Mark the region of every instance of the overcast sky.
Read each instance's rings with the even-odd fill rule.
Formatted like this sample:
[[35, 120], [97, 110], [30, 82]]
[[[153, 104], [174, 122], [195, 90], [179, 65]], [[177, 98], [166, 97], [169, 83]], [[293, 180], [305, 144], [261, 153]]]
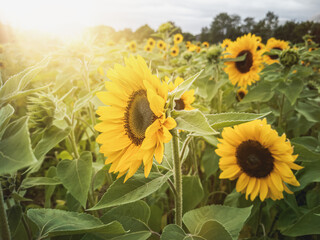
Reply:
[[243, 20], [246, 17], [253, 17], [257, 20], [262, 19], [269, 10], [279, 16], [280, 22], [288, 20], [293, 20], [302, 21], [309, 20], [314, 16], [320, 14], [320, 0], [213, 0], [192, 0], [151, 0], [116, 0], [112, 1], [108, 0], [57, 0], [53, 1], [45, 0], [10, 0], [2, 1], [0, 11], [0, 21], [9, 24], [22, 28], [35, 29], [60, 33], [65, 32], [71, 33], [79, 30], [84, 27], [98, 25], [102, 24], [111, 26], [118, 30], [128, 27], [134, 30], [145, 24], [149, 24], [152, 28], [157, 29], [160, 24], [169, 20], [173, 21], [185, 31], [195, 34], [200, 33], [202, 27], [209, 26], [215, 16], [222, 12], [240, 15]]

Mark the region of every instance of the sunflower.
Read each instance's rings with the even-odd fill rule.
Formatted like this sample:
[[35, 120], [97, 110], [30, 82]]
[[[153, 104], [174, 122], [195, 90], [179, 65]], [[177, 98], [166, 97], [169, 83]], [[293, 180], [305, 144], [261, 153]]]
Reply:
[[[281, 51], [288, 48], [288, 42], [282, 40], [278, 40], [274, 38], [270, 38], [267, 42], [265, 49], [266, 52], [268, 52], [274, 49], [278, 50], [282, 50]], [[270, 65], [277, 62], [278, 64], [279, 60], [279, 56], [276, 54], [274, 55], [264, 55], [263, 58], [264, 62]]]
[[187, 46], [187, 50], [190, 52], [192, 52], [196, 50], [197, 48], [197, 46], [193, 44], [189, 44], [191, 45]]
[[209, 47], [209, 43], [205, 41], [205, 42], [202, 43], [203, 46], [207, 48]]
[[157, 43], [157, 47], [162, 50], [164, 50], [165, 46], [166, 46], [165, 42], [163, 40], [159, 40]]
[[261, 54], [256, 51], [258, 42], [256, 40], [254, 36], [253, 37], [250, 33], [239, 38], [228, 46], [227, 51], [229, 53], [228, 58], [236, 58], [242, 56], [246, 54], [246, 58], [242, 61], [234, 62], [225, 62], [226, 66], [225, 71], [229, 76], [230, 81], [233, 85], [237, 85], [245, 88], [260, 79], [259, 73], [262, 69], [261, 64], [262, 63], [261, 58]]
[[135, 52], [136, 52], [136, 49], [137, 45], [135, 41], [132, 41], [128, 43], [128, 47], [130, 51]]
[[[195, 109], [190, 105], [194, 102], [195, 99], [194, 94], [194, 89], [192, 89], [187, 91], [181, 95], [180, 99], [175, 99], [175, 110], [191, 110]], [[168, 88], [170, 92], [177, 88], [183, 81], [184, 83], [184, 79], [180, 77], [178, 77], [173, 81], [175, 82], [171, 81], [168, 85]], [[165, 82], [167, 83], [169, 82], [169, 78], [167, 77], [165, 77]]]
[[155, 45], [155, 40], [153, 38], [149, 38], [147, 42], [147, 46], [148, 44], [152, 49]]
[[167, 98], [168, 92], [168, 88], [167, 84], [161, 82], [158, 77], [152, 74], [145, 61], [141, 56], [135, 57], [132, 56], [125, 60], [125, 67], [117, 64], [107, 72], [107, 76], [112, 82], [105, 82], [107, 92], [101, 92], [97, 93], [98, 98], [107, 106], [102, 106], [98, 108], [97, 113], [100, 117], [101, 122], [96, 125], [95, 129], [102, 133], [97, 137], [96, 141], [101, 144], [100, 151], [107, 157], [106, 164], [111, 163], [110, 172], [118, 173], [118, 178], [126, 174], [125, 181], [132, 176], [143, 162], [145, 178], [149, 175], [152, 165], [154, 156], [158, 163], [162, 163], [164, 148], [164, 144], [170, 141], [172, 137], [169, 130], [175, 127], [176, 123], [174, 119], [170, 117], [166, 117], [164, 108]]
[[242, 87], [238, 89], [236, 93], [236, 98], [239, 103], [244, 97], [245, 97], [248, 92], [249, 91], [245, 88]]
[[279, 138], [277, 131], [273, 130], [264, 118], [263, 120], [257, 120], [231, 127], [224, 128], [220, 142], [217, 146], [216, 152], [220, 157], [219, 166], [222, 171], [219, 177], [221, 179], [227, 179], [234, 180], [238, 178], [236, 185], [237, 192], [246, 193], [247, 200], [249, 194], [252, 201], [259, 195], [262, 202], [267, 198], [275, 200], [283, 198], [283, 192], [292, 193], [287, 186], [287, 183], [296, 186], [300, 185], [291, 169], [300, 170], [302, 167], [294, 163], [298, 156], [293, 154], [293, 148], [290, 143], [286, 138], [285, 133]]
[[174, 37], [174, 44], [178, 44], [182, 42], [183, 40], [183, 36], [179, 33], [177, 34], [175, 34]]
[[190, 43], [192, 42], [188, 41], [185, 43], [186, 47], [190, 45], [192, 44]]
[[171, 48], [170, 51], [170, 55], [174, 57], [178, 55], [179, 53], [179, 47], [177, 46], [175, 46]]
[[226, 40], [225, 38], [221, 44], [221, 47], [226, 49], [226, 47], [227, 49], [230, 44], [231, 43], [233, 42], [231, 40], [227, 38]]
[[144, 48], [145, 51], [147, 52], [151, 52], [153, 48], [149, 45], [145, 45]]

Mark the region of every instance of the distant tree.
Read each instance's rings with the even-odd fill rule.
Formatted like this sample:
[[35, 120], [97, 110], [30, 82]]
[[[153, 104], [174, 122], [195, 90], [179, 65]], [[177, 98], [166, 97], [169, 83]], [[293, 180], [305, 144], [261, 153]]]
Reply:
[[263, 40], [263, 42], [265, 42], [270, 38], [273, 36], [275, 31], [278, 26], [279, 20], [278, 21], [278, 16], [276, 15], [272, 12], [268, 11], [264, 19], [260, 20], [257, 24], [255, 24], [252, 30], [252, 33], [256, 34], [257, 36], [261, 36]]
[[134, 39], [138, 41], [138, 42], [142, 42], [145, 39], [149, 38], [154, 31], [148, 24], [146, 24], [142, 26], [137, 29], [134, 33]]
[[196, 40], [196, 37], [192, 34], [188, 32], [183, 32], [182, 34], [184, 38], [184, 41], [192, 41]]
[[244, 23], [241, 26], [241, 31], [244, 33], [248, 33], [252, 32], [253, 28], [256, 23], [254, 20], [254, 18], [250, 17], [248, 17], [244, 19]]
[[200, 37], [200, 41], [202, 42], [206, 41], [210, 42], [210, 35], [209, 28], [207, 27], [203, 27], [201, 30]]
[[130, 28], [126, 28], [122, 30], [121, 30], [116, 33], [114, 37], [114, 41], [119, 41], [123, 39], [126, 41], [129, 41], [134, 40], [134, 35], [131, 29]]

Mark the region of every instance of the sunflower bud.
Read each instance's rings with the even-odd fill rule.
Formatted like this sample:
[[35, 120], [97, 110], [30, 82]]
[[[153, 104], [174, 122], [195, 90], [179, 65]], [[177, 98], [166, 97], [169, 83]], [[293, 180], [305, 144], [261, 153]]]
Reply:
[[211, 61], [218, 60], [222, 52], [222, 51], [221, 47], [217, 46], [212, 46], [207, 52], [207, 57], [208, 61], [213, 62]]
[[280, 56], [280, 61], [282, 65], [286, 67], [290, 67], [296, 64], [298, 64], [299, 60], [299, 56], [297, 52], [293, 50], [289, 49], [282, 52]]
[[50, 94], [42, 93], [38, 93], [31, 96], [28, 98], [28, 102], [29, 102], [27, 107], [29, 118], [30, 116], [29, 123], [29, 127], [31, 132], [33, 133], [37, 132], [37, 133], [41, 132], [46, 128], [51, 126], [54, 119], [55, 109], [56, 109], [55, 98]]
[[188, 52], [186, 52], [182, 55], [185, 60], [189, 61], [192, 57], [192, 53]]

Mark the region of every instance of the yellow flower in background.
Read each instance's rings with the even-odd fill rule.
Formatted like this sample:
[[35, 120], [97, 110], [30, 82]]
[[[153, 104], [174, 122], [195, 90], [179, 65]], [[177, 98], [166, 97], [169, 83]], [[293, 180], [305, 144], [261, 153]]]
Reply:
[[[278, 50], [282, 50], [281, 51], [286, 49], [290, 47], [289, 46], [288, 42], [282, 40], [278, 40], [274, 38], [270, 38], [267, 42], [265, 49], [266, 52], [268, 52], [274, 49]], [[276, 53], [275, 55], [264, 55], [263, 58], [264, 62], [270, 65], [277, 62], [278, 64], [279, 60], [279, 57]]]
[[146, 45], [145, 44], [144, 49], [146, 52], [151, 52], [152, 51], [152, 47], [150, 45]]
[[260, 41], [257, 45], [257, 51], [263, 51], [264, 52], [266, 46], [262, 43]]
[[164, 50], [166, 45], [164, 41], [163, 40], [159, 40], [157, 43], [157, 47], [162, 50]]
[[151, 48], [155, 47], [155, 40], [153, 38], [149, 38], [147, 42], [147, 46], [148, 44]]
[[248, 84], [249, 85], [259, 80], [260, 80], [259, 72], [262, 70], [262, 60], [260, 52], [256, 51], [258, 43], [256, 40], [254, 34], [253, 37], [250, 33], [239, 38], [234, 42], [230, 43], [227, 49], [227, 53], [229, 53], [228, 58], [236, 58], [242, 56], [246, 54], [246, 58], [242, 61], [232, 62], [225, 62], [226, 66], [224, 70], [229, 76], [229, 79], [233, 85], [237, 85], [237, 86], [246, 88]]
[[196, 51], [198, 54], [201, 50], [201, 47], [199, 46], [196, 47]]
[[174, 44], [178, 44], [182, 42], [183, 41], [183, 37], [182, 34], [178, 33], [179, 34], [175, 34], [174, 37]]
[[135, 41], [132, 41], [128, 43], [128, 47], [130, 51], [135, 52], [136, 52], [137, 45]]
[[229, 39], [223, 39], [225, 40], [221, 43], [221, 47], [226, 49], [226, 47], [227, 49], [230, 44], [231, 43], [233, 42]]
[[117, 64], [107, 72], [107, 77], [112, 81], [104, 83], [108, 92], [98, 92], [97, 96], [106, 106], [98, 107], [97, 113], [100, 117], [101, 122], [96, 125], [95, 129], [102, 133], [97, 137], [96, 141], [101, 144], [100, 150], [107, 158], [105, 164], [111, 164], [109, 172], [118, 173], [118, 178], [126, 174], [125, 181], [133, 175], [143, 162], [145, 177], [148, 177], [152, 166], [154, 156], [158, 163], [162, 163], [164, 148], [164, 144], [170, 141], [172, 137], [169, 130], [175, 127], [176, 123], [174, 119], [170, 117], [166, 117], [164, 107], [167, 99], [168, 91], [168, 87], [166, 83], [162, 83], [158, 77], [152, 74], [145, 61], [141, 56], [135, 57], [132, 56], [125, 60], [125, 66]]
[[283, 192], [292, 193], [287, 186], [287, 183], [296, 186], [300, 185], [291, 169], [300, 170], [302, 167], [294, 163], [298, 156], [293, 154], [293, 148], [287, 139], [285, 134], [279, 137], [277, 131], [273, 130], [269, 124], [263, 119], [250, 122], [230, 127], [224, 128], [220, 142], [217, 146], [216, 152], [220, 157], [219, 166], [222, 171], [219, 177], [223, 179], [237, 180], [236, 189], [238, 192], [245, 193], [247, 200], [249, 195], [252, 202], [259, 194], [261, 202], [268, 198], [275, 200], [283, 198]]
[[191, 52], [195, 51], [197, 48], [197, 46], [193, 44], [192, 44], [188, 46], [187, 45], [187, 50]]
[[203, 46], [207, 48], [209, 47], [209, 43], [205, 41], [205, 42], [202, 43]]
[[[195, 109], [190, 105], [193, 103], [195, 99], [194, 94], [194, 89], [191, 89], [182, 94], [181, 98], [179, 99], [175, 99], [175, 110], [191, 110]], [[168, 86], [169, 91], [171, 92], [175, 89], [183, 82], [184, 82], [184, 79], [180, 77], [178, 77], [173, 81], [170, 82], [168, 77], [165, 77], [165, 81], [168, 83], [169, 82]]]
[[244, 97], [245, 97], [248, 92], [249, 91], [245, 88], [242, 87], [238, 89], [236, 93], [236, 98], [239, 103]]
[[192, 42], [188, 41], [184, 44], [188, 47], [190, 45], [192, 44], [190, 43]]
[[262, 42], [262, 38], [259, 36], [255, 36], [257, 41], [260, 42]]
[[175, 46], [171, 48], [170, 51], [170, 55], [174, 57], [178, 55], [179, 53], [179, 47], [177, 46]]

